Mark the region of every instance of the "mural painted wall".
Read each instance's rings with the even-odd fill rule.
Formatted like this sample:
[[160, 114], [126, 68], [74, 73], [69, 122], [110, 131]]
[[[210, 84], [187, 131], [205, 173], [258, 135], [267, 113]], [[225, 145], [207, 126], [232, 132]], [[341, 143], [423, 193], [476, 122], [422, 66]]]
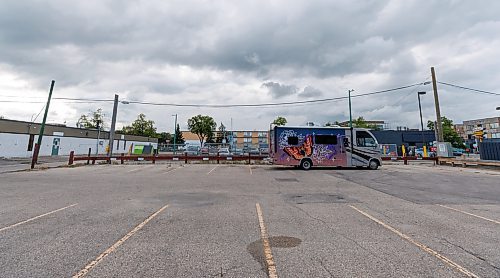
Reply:
[[301, 159], [307, 157], [312, 159], [313, 165], [320, 166], [347, 166], [347, 155], [342, 143], [345, 136], [345, 130], [341, 129], [307, 128], [298, 128], [276, 127], [276, 138], [273, 138], [276, 145], [276, 151], [273, 155], [275, 164], [286, 165], [299, 165]]

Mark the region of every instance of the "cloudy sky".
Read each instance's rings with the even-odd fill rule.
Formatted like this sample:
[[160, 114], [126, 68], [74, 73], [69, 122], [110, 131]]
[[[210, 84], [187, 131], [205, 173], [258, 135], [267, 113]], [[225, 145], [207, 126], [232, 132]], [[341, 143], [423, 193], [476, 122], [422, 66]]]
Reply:
[[[45, 1], [1, 0], [0, 5], [0, 114], [6, 118], [29, 121], [42, 110], [52, 78], [56, 81], [53, 98], [113, 99], [116, 92], [121, 100], [181, 104], [247, 104], [274, 103], [342, 97], [351, 89], [360, 94], [418, 83], [430, 80], [430, 67], [434, 65], [439, 81], [500, 93], [500, 1], [430, 1], [350, 1], [189, 1], [112, 1], [98, 0], [76, 1]], [[160, 131], [173, 129], [173, 114], [178, 114], [181, 128], [186, 128], [187, 118], [199, 114], [209, 115], [228, 126], [233, 119], [233, 129], [267, 129], [271, 121], [278, 116], [285, 116], [290, 124], [301, 125], [309, 121], [321, 124], [331, 121], [348, 119], [348, 102], [343, 100], [316, 104], [254, 108], [204, 108], [119, 104], [118, 126], [131, 123], [141, 112], [154, 121]], [[422, 85], [395, 92], [353, 99], [353, 116], [374, 120], [385, 120], [393, 127], [400, 126], [419, 127], [417, 91], [428, 91], [423, 98], [424, 120], [435, 118], [431, 85]], [[442, 114], [458, 122], [468, 119], [497, 116], [496, 106], [500, 106], [500, 96], [479, 94], [439, 84]], [[112, 102], [77, 103], [66, 100], [53, 100], [48, 121], [74, 126], [80, 115], [102, 108], [107, 119], [111, 118]]]

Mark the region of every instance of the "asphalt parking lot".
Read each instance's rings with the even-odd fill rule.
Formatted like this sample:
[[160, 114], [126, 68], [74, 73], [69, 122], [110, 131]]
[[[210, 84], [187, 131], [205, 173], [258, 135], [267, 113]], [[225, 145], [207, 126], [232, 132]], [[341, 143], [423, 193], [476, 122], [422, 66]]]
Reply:
[[320, 169], [305, 171], [272, 166], [215, 164], [149, 164], [145, 165], [100, 165], [0, 174], [0, 277], [409, 277], [500, 277], [500, 172], [435, 166], [387, 165], [376, 171], [339, 169]]

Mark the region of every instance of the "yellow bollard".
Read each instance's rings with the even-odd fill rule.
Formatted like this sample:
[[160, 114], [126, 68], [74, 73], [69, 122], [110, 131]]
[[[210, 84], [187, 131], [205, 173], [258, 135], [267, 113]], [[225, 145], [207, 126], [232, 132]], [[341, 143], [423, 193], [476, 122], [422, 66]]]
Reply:
[[427, 151], [427, 147], [425, 146], [423, 146], [423, 157], [428, 157]]
[[406, 152], [405, 147], [406, 146], [402, 145], [402, 153], [403, 157], [406, 156]]

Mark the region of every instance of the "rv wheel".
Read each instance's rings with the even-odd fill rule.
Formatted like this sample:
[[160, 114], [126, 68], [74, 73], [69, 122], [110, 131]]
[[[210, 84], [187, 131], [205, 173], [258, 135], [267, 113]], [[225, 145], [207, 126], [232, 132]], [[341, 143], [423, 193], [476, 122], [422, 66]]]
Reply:
[[300, 164], [300, 167], [304, 170], [309, 170], [312, 166], [312, 162], [308, 159], [303, 159]]
[[375, 160], [371, 160], [369, 163], [368, 168], [371, 170], [377, 170], [379, 165], [378, 166], [378, 162]]

